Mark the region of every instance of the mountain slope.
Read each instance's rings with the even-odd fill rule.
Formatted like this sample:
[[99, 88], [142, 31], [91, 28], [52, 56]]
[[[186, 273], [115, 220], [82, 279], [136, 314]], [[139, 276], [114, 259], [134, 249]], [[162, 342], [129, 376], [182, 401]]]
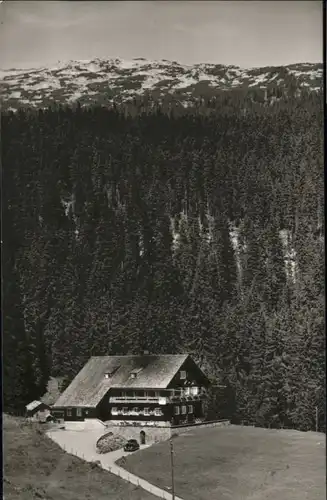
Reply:
[[140, 58], [129, 61], [118, 59], [97, 59], [90, 61], [71, 61], [67, 63], [59, 63], [56, 67], [25, 70], [13, 69], [0, 71], [0, 79], [3, 109], [16, 109], [22, 106], [43, 107], [55, 102], [68, 103], [79, 101], [83, 104], [104, 104], [112, 100], [125, 101], [146, 94], [159, 101], [170, 96], [179, 101], [185, 106], [190, 105], [202, 96], [213, 97], [222, 91], [237, 89], [248, 91], [256, 89], [266, 89], [272, 95], [277, 96], [291, 88], [296, 89], [298, 94], [301, 90], [318, 91], [322, 86], [323, 64], [300, 63], [282, 67], [270, 67], [243, 69], [236, 66], [228, 66], [206, 63], [187, 66], [165, 60], [151, 61]]

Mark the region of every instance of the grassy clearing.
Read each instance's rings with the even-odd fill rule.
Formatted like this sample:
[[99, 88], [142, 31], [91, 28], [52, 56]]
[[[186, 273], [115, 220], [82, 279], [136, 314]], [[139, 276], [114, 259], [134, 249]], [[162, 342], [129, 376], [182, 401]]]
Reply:
[[[284, 430], [273, 430], [236, 426], [195, 430], [191, 433], [174, 438], [175, 464], [175, 486], [177, 496], [190, 500], [319, 500], [326, 497], [325, 442], [325, 435], [321, 434]], [[163, 488], [171, 486], [171, 477], [169, 443], [164, 442], [127, 457], [124, 468]]]
[[26, 424], [23, 419], [10, 417], [3, 415], [4, 464], [4, 500], [77, 500], [91, 499], [96, 500], [156, 500], [154, 496], [124, 481], [92, 464], [86, 463], [76, 457], [68, 454], [48, 438], [37, 424]]

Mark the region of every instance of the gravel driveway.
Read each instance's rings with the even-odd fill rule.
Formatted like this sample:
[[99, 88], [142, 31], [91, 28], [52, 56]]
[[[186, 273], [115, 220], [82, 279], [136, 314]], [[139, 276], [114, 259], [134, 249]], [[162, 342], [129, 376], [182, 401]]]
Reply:
[[[100, 462], [102, 468], [126, 480], [131, 483], [139, 486], [162, 499], [172, 500], [172, 495], [166, 491], [159, 488], [138, 477], [115, 464], [118, 459], [129, 454], [122, 449], [104, 454], [98, 454], [96, 451], [96, 441], [104, 434], [104, 430], [73, 430], [57, 430], [48, 431], [47, 435], [63, 449], [68, 453], [72, 454], [88, 462], [92, 462], [96, 461]], [[147, 448], [150, 445], [141, 445], [141, 449]], [[183, 500], [176, 496], [175, 496], [175, 500]]]

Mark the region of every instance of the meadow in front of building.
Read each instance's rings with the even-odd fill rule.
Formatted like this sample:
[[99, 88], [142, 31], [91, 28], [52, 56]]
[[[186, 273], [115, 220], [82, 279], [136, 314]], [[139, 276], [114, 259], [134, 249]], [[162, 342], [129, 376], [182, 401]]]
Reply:
[[[325, 434], [284, 430], [273, 430], [233, 426], [193, 429], [189, 432], [173, 438], [174, 454], [175, 488], [177, 495], [188, 500], [263, 500], [320, 500], [326, 497], [325, 470]], [[44, 434], [47, 424], [27, 423], [25, 419], [3, 415], [4, 456], [4, 499], [9, 500], [29, 500], [37, 498], [45, 500], [74, 500], [78, 499], [117, 500], [154, 500], [154, 496], [91, 464], [85, 462], [65, 452]], [[170, 449], [167, 441], [152, 446], [126, 458], [125, 463], [119, 465], [167, 491], [171, 486]]]
[[65, 452], [56, 444], [44, 434], [47, 424], [28, 423], [25, 419], [3, 415], [4, 467], [4, 499], [9, 500], [84, 500], [88, 499], [97, 500], [153, 500], [157, 498], [145, 491], [92, 464], [83, 461], [76, 457]]
[[[190, 500], [320, 500], [326, 497], [325, 435], [320, 433], [285, 430], [274, 430], [230, 425], [232, 426], [197, 429], [173, 438], [175, 483], [176, 496]], [[146, 449], [135, 455], [128, 456], [122, 466], [129, 471], [164, 489], [171, 488], [171, 470], [169, 442], [162, 442]]]

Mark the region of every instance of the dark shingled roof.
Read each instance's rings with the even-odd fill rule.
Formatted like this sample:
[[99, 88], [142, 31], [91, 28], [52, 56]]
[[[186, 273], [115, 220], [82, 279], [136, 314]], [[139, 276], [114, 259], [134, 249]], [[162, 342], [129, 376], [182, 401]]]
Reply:
[[[173, 355], [105, 356], [91, 357], [86, 364], [73, 380], [66, 390], [61, 395], [53, 407], [96, 407], [110, 388], [166, 389], [169, 384], [176, 373], [188, 357], [188, 354], [182, 355]], [[133, 379], [130, 372], [137, 372], [137, 376]], [[109, 378], [105, 378], [106, 373], [112, 374]]]

